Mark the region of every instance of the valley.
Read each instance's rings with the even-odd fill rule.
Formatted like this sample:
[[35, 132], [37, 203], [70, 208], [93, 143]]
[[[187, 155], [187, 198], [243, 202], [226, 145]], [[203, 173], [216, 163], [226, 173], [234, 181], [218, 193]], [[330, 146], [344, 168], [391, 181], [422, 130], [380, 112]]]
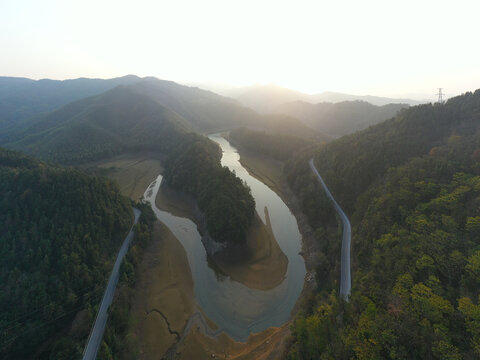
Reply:
[[[291, 231], [291, 227], [284, 224], [279, 228], [277, 219], [286, 217], [274, 217], [270, 214], [272, 222], [276, 221], [275, 236], [280, 245], [289, 258], [287, 279], [283, 281], [281, 285], [274, 288], [267, 293], [253, 290], [239, 284], [220, 274], [216, 275], [206, 262], [205, 253], [194, 223], [186, 219], [181, 219], [161, 210], [155, 209], [156, 216], [169, 227], [187, 250], [187, 255], [192, 271], [197, 301], [207, 316], [217, 324], [221, 329], [234, 338], [245, 341], [249, 333], [261, 331], [271, 326], [278, 326], [289, 319], [291, 310], [303, 287], [304, 270], [297, 274], [294, 266], [303, 266], [303, 261], [298, 262], [295, 258], [301, 259], [293, 247], [288, 248], [284, 239], [289, 238], [278, 234], [280, 229]], [[153, 194], [146, 193], [147, 200], [155, 194], [159, 187], [159, 178], [152, 188]], [[268, 206], [275, 215], [279, 214], [278, 205], [274, 207]], [[256, 180], [258, 191], [265, 191], [264, 186]], [[297, 298], [294, 292], [286, 290], [292, 286], [297, 286]], [[280, 304], [274, 306], [266, 304], [273, 301]], [[235, 306], [235, 315], [231, 314], [231, 306]], [[297, 281], [291, 276], [298, 276], [303, 280]], [[241, 308], [239, 306], [236, 299], [242, 299]], [[212, 293], [220, 294], [212, 297]], [[257, 205], [260, 198], [256, 197]], [[258, 304], [263, 304], [259, 309]], [[228, 321], [223, 320], [228, 316]], [[270, 201], [266, 197], [264, 201]], [[250, 329], [246, 333], [244, 329]], [[238, 167], [236, 172], [240, 173]], [[284, 301], [283, 296], [287, 296]]]
[[[222, 275], [226, 276], [251, 288], [267, 290], [280, 284], [284, 278], [288, 261], [278, 245], [272, 230], [267, 208], [265, 210], [266, 225], [256, 213], [246, 237], [246, 242], [242, 247], [237, 247], [231, 252], [227, 252], [212, 256], [211, 265]], [[159, 188], [154, 204], [160, 209], [178, 217], [188, 218], [198, 226], [201, 222], [201, 215], [197, 209], [198, 205], [193, 199], [170, 188], [164, 182]]]
[[[112, 257], [131, 217], [130, 205], [143, 209], [134, 240], [120, 269], [120, 278], [99, 352], [99, 359], [189, 359], [201, 357], [252, 359], [363, 358], [385, 358], [389, 350], [413, 359], [425, 354], [434, 360], [442, 352], [455, 359], [461, 354], [473, 359], [476, 323], [478, 206], [478, 91], [453, 98], [444, 104], [377, 106], [346, 102], [333, 105], [284, 104], [299, 116], [258, 114], [233, 100], [199, 89], [151, 78], [141, 79], [64, 105], [50, 112], [5, 125], [0, 144], [38, 156], [46, 163], [8, 149], [0, 152], [0, 179], [5, 183], [0, 254], [5, 261], [4, 274], [15, 274], [24, 290], [33, 279], [39, 279], [32, 296], [12, 308], [19, 314], [39, 297], [51, 303], [59, 320], [35, 341], [35, 349], [22, 349], [19, 344], [35, 337], [32, 328], [45, 326], [48, 311], [23, 323], [3, 312], [0, 325], [14, 323], [13, 330], [5, 327], [6, 341], [1, 350], [7, 359], [19, 354], [62, 359], [79, 357], [98, 309], [103, 285], [89, 293], [76, 287], [65, 290], [65, 283], [102, 283], [113, 266]], [[39, 263], [32, 274], [24, 267], [18, 271], [10, 266], [16, 258]], [[7, 282], [6, 293], [16, 296], [14, 283]], [[47, 216], [30, 208], [32, 204], [42, 206]], [[59, 204], [62, 212], [54, 212], [48, 202]], [[53, 280], [53, 293], [41, 287]], [[392, 328], [392, 344], [384, 336]], [[350, 228], [352, 250], [346, 246]], [[65, 237], [55, 237], [58, 228]]]
[[0, 1], [0, 360], [480, 360], [480, 70], [478, 38], [479, 0], [461, 0], [444, 4], [437, 1], [262, 1], [93, 1]]
[[[154, 226], [154, 238], [139, 266], [139, 279], [135, 289], [135, 298], [132, 313], [132, 329], [138, 340], [140, 358], [151, 359], [173, 347], [186, 360], [191, 351], [222, 353], [237, 354], [238, 358], [247, 358], [253, 353], [268, 355], [281, 350], [287, 327], [276, 328], [290, 318], [290, 310], [282, 310], [284, 321], [272, 323], [273, 329], [268, 324], [253, 337], [233, 335], [218, 327], [214, 316], [209, 316], [212, 307], [207, 305], [207, 311], [195, 300], [194, 287], [195, 280], [202, 285], [202, 293], [216, 292], [206, 284], [218, 282], [222, 288], [227, 283], [225, 290], [239, 292], [238, 284], [243, 284], [246, 293], [252, 293], [249, 305], [243, 305], [245, 310], [260, 301], [253, 296], [253, 289], [269, 290], [274, 289], [284, 282], [289, 263], [277, 241], [272, 228], [272, 222], [277, 224], [277, 235], [279, 218], [270, 219], [269, 209], [273, 205], [265, 206], [262, 210], [257, 204], [257, 214], [247, 237], [246, 250], [234, 259], [227, 255], [216, 257], [208, 264], [200, 265], [197, 255], [194, 260], [186, 261], [201, 250], [203, 244], [198, 240], [185, 240], [185, 234], [196, 233], [196, 225], [186, 220], [172, 222], [174, 218], [180, 217], [198, 221], [198, 212], [192, 211], [196, 206], [194, 200], [168, 187], [155, 184], [153, 189], [159, 192], [150, 194], [151, 186], [145, 193], [145, 198], [153, 197], [157, 208], [163, 210], [159, 219], [168, 226], [159, 223]], [[162, 172], [160, 159], [152, 154], [127, 154], [115, 158], [86, 164], [85, 168], [94, 173], [99, 172], [117, 181], [123, 193], [134, 199], [138, 198], [138, 187], [154, 178], [153, 171]], [[188, 319], [194, 314], [203, 318], [201, 322], [195, 321], [189, 332], [183, 333]], [[199, 269], [206, 267], [212, 275], [205, 277], [211, 281], [200, 280], [205, 276], [199, 277]], [[237, 315], [234, 319], [228, 319], [228, 325], [236, 321], [245, 321]], [[173, 328], [181, 337], [181, 343], [174, 346], [179, 340], [178, 336], [172, 333]], [[224, 296], [204, 297], [205, 302]], [[263, 193], [267, 187], [255, 180]], [[266, 306], [254, 312], [262, 315]], [[291, 280], [299, 285], [303, 285], [303, 275], [300, 281]], [[210, 333], [223, 334], [218, 337], [209, 337]], [[230, 312], [226, 306], [222, 318]], [[237, 294], [231, 298], [246, 298]], [[295, 306], [295, 298], [291, 298], [291, 304]], [[196, 269], [193, 278], [191, 269]], [[264, 299], [272, 298], [261, 294]], [[250, 176], [244, 169], [245, 177]], [[278, 297], [278, 289], [273, 292]], [[257, 322], [249, 317], [251, 323]], [[214, 270], [207, 268], [212, 265]], [[209, 324], [207, 329], [204, 324]]]

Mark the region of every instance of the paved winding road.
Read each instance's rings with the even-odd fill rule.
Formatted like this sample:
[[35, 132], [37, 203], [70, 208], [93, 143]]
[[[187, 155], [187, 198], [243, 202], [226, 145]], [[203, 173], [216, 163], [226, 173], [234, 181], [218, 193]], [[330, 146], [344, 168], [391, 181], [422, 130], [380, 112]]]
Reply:
[[351, 289], [351, 267], [350, 262], [351, 240], [351, 227], [349, 219], [336, 201], [323, 180], [315, 166], [313, 158], [309, 160], [310, 167], [317, 177], [324, 189], [328, 198], [332, 201], [334, 207], [341, 219], [343, 227], [342, 245], [341, 254], [341, 269], [340, 294], [347, 302], [350, 295]]
[[[130, 244], [133, 239], [134, 233], [132, 224], [132, 226], [120, 249], [111, 274], [103, 297], [101, 303], [94, 325], [92, 329], [83, 354], [83, 360], [95, 360], [102, 341], [104, 331], [108, 316], [107, 310], [112, 302], [115, 290], [119, 277], [119, 271], [122, 261], [128, 250]], [[141, 213], [139, 209], [133, 208], [134, 214], [134, 225], [137, 223]]]

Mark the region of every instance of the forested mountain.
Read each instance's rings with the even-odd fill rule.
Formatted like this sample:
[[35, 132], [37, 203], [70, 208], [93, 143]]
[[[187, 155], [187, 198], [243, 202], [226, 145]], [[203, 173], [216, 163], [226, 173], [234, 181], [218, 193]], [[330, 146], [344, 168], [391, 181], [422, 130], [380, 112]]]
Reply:
[[209, 139], [191, 133], [168, 157], [165, 166], [164, 179], [169, 185], [194, 197], [205, 216], [206, 225], [209, 233], [215, 241], [226, 243], [241, 243], [245, 241], [247, 231], [252, 221], [255, 210], [255, 202], [247, 185], [226, 167], [222, 166], [220, 162], [221, 156], [220, 148]]
[[73, 359], [80, 355], [95, 314], [92, 307], [97, 305], [101, 297], [116, 254], [132, 222], [132, 212], [130, 202], [121, 195], [116, 185], [106, 179], [88, 176], [76, 170], [53, 167], [13, 151], [0, 149], [0, 357], [5, 360], [33, 358], [46, 359]]
[[278, 160], [285, 161], [289, 159], [294, 154], [304, 148], [315, 144], [314, 141], [290, 135], [270, 134], [264, 131], [255, 131], [244, 128], [233, 129], [229, 134], [229, 139], [233, 144], [238, 145], [248, 150], [270, 156]]
[[276, 108], [275, 112], [289, 115], [297, 118], [313, 129], [326, 134], [337, 137], [358, 131], [393, 117], [402, 109], [409, 106], [406, 104], [391, 104], [380, 106], [373, 105], [363, 101], [348, 101], [336, 103], [321, 103], [313, 104], [306, 102], [299, 101], [282, 104]]
[[262, 116], [261, 126], [252, 126], [251, 129], [259, 131], [264, 131], [269, 134], [273, 135], [288, 136], [293, 136], [311, 141], [322, 142], [330, 141], [332, 138], [324, 133], [317, 131], [311, 127], [294, 117], [282, 114], [269, 114]]
[[281, 115], [260, 115], [251, 109], [241, 105], [238, 101], [198, 88], [181, 85], [171, 81], [166, 81], [153, 78], [146, 78], [128, 87], [134, 91], [147, 96], [162, 106], [176, 112], [188, 121], [192, 129], [202, 133], [214, 132], [247, 126], [283, 134], [294, 134], [301, 137], [322, 137], [322, 134], [318, 134], [299, 120], [292, 117]]
[[0, 131], [16, 126], [25, 121], [42, 113], [49, 112], [76, 100], [100, 94], [119, 85], [131, 84], [140, 80], [138, 77], [131, 75], [118, 78], [108, 79], [89, 79], [83, 78], [59, 81], [46, 79], [36, 81], [26, 78], [0, 77]]
[[[331, 142], [321, 147], [315, 154], [316, 165], [338, 201], [352, 217], [352, 295], [349, 303], [339, 301], [334, 287], [322, 288], [303, 313], [295, 321], [293, 342], [290, 349], [289, 359], [315, 359], [320, 358], [357, 359], [477, 359], [480, 355], [480, 319], [479, 315], [480, 275], [480, 90], [448, 100], [447, 104], [423, 105], [402, 111], [396, 118], [363, 131]], [[332, 239], [323, 235], [326, 229], [336, 224], [332, 217], [323, 217], [328, 203], [316, 184], [307, 163], [311, 154], [306, 153], [292, 160], [287, 167], [288, 180], [301, 199], [305, 211], [325, 252], [319, 254], [318, 275], [338, 266], [340, 255], [334, 257]]]
[[233, 99], [227, 98], [208, 91], [192, 87], [184, 86], [171, 81], [166, 81], [153, 78], [146, 78], [141, 81], [131, 86], [132, 91], [148, 96], [160, 105], [177, 113], [188, 120], [193, 129], [200, 132], [209, 132], [241, 126], [258, 124], [259, 120], [259, 115], [252, 110], [241, 105]]
[[417, 106], [410, 109], [401, 111], [398, 116], [361, 132], [343, 137], [327, 144], [317, 153], [316, 160], [320, 172], [332, 191], [348, 212], [352, 212], [354, 203], [358, 196], [377, 180], [382, 178], [388, 169], [405, 163], [411, 157], [424, 155], [431, 151], [435, 151], [434, 147], [442, 145], [459, 137], [469, 136], [475, 133], [479, 126], [477, 108], [478, 104], [479, 90], [473, 94], [469, 93], [449, 100], [445, 105], [431, 104]]
[[179, 115], [167, 109], [162, 107], [146, 96], [133, 92], [125, 86], [121, 86], [100, 95], [77, 101], [47, 115], [32, 124], [24, 130], [8, 133], [9, 138], [4, 140], [7, 147], [24, 151], [41, 158], [64, 163], [75, 163], [113, 155], [127, 151], [144, 150], [165, 151], [178, 142], [188, 126], [186, 121]]
[[[327, 137], [314, 131], [299, 120], [283, 115], [273, 115], [263, 116], [233, 100], [204, 90], [154, 78], [139, 78], [132, 75], [109, 80], [95, 79], [80, 79], [60, 81], [46, 80], [35, 81], [22, 78], [0, 78], [0, 144], [15, 149], [23, 150], [46, 159], [69, 163], [115, 154], [121, 151], [135, 149], [139, 141], [144, 148], [151, 148], [151, 141], [157, 142], [156, 151], [163, 145], [167, 146], [172, 145], [159, 140], [170, 139], [171, 129], [165, 128], [169, 122], [189, 130], [205, 133], [247, 126], [276, 133], [291, 134], [302, 137], [326, 139]], [[75, 155], [72, 149], [80, 148], [80, 153]], [[125, 84], [113, 89], [117, 84]], [[82, 136], [73, 137], [72, 133]], [[124, 136], [131, 132], [133, 136]]]
[[335, 103], [349, 101], [363, 101], [375, 105], [381, 106], [389, 104], [402, 104], [417, 105], [423, 102], [410, 99], [399, 99], [382, 97], [367, 95], [355, 95], [332, 92], [325, 92], [317, 94], [306, 94], [290, 89], [271, 84], [272, 85], [255, 85], [241, 88], [223, 89], [219, 89], [211, 88], [216, 92], [234, 98], [244, 105], [253, 109], [261, 113], [269, 113], [274, 112], [277, 108], [283, 104], [293, 102], [305, 102], [313, 104], [323, 102]]

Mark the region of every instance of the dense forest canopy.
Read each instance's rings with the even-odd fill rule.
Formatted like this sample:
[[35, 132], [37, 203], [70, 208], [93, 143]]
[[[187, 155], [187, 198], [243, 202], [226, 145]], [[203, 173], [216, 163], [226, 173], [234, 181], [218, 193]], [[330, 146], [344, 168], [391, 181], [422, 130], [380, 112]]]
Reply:
[[382, 123], [360, 132], [346, 136], [327, 144], [317, 153], [315, 158], [318, 169], [333, 193], [338, 199], [346, 211], [352, 213], [356, 198], [373, 183], [384, 176], [388, 169], [405, 163], [409, 158], [426, 154], [430, 151], [435, 151], [434, 147], [444, 144], [451, 138], [453, 142], [456, 136], [468, 136], [475, 133], [478, 128], [478, 113], [480, 106], [480, 90], [470, 93], [451, 99], [444, 105], [436, 104], [429, 104], [417, 106], [410, 109], [401, 111], [398, 116]]
[[[352, 296], [349, 303], [342, 302], [336, 295], [336, 288], [329, 293], [319, 291], [293, 325], [294, 336], [289, 355], [289, 359], [375, 359], [380, 358], [403, 359], [477, 359], [480, 355], [480, 306], [479, 302], [480, 278], [479, 264], [480, 252], [480, 90], [451, 99], [445, 104], [418, 106], [404, 111], [394, 119], [359, 133], [342, 138], [322, 147], [315, 156], [317, 166], [336, 196], [348, 207], [352, 222], [352, 253], [353, 267]], [[318, 190], [306, 164], [311, 154], [306, 153], [292, 160], [287, 167], [289, 181], [303, 201], [303, 209], [309, 216], [316, 233], [322, 234], [335, 220], [330, 217], [322, 218], [326, 202], [309, 200]], [[321, 236], [322, 247], [332, 239]], [[325, 260], [325, 254], [321, 253], [318, 258]]]
[[[79, 171], [50, 166], [16, 152], [0, 148], [0, 358], [5, 359], [29, 358], [34, 355], [40, 358], [55, 358], [66, 349], [79, 352], [84, 344], [78, 340], [87, 336], [94, 314], [91, 308], [99, 302], [116, 253], [132, 222], [132, 213], [130, 202], [122, 196], [115, 184], [103, 178], [89, 177]], [[61, 330], [63, 335], [46, 344], [44, 343]], [[35, 354], [41, 345], [45, 345], [42, 354]], [[69, 329], [69, 325], [75, 316], [75, 325]]]
[[[139, 203], [135, 205], [142, 212], [138, 222], [134, 227], [135, 235], [134, 241], [124, 259], [120, 269], [120, 276], [116, 292], [114, 301], [109, 309], [109, 315], [101, 347], [97, 356], [99, 360], [123, 360], [138, 359], [139, 355], [138, 338], [139, 334], [133, 331], [132, 320], [133, 303], [135, 298], [136, 284], [139, 277], [139, 265], [149, 245], [153, 239], [154, 233], [153, 227], [157, 219], [149, 203]], [[69, 360], [71, 357], [66, 356], [63, 360]]]
[[243, 243], [248, 229], [252, 221], [255, 209], [255, 202], [247, 185], [226, 167], [221, 166], [220, 162], [221, 156], [220, 148], [210, 140], [197, 135], [192, 134], [169, 155], [166, 161], [164, 179], [171, 186], [192, 196], [197, 200], [199, 207], [204, 214], [209, 234], [218, 242]]

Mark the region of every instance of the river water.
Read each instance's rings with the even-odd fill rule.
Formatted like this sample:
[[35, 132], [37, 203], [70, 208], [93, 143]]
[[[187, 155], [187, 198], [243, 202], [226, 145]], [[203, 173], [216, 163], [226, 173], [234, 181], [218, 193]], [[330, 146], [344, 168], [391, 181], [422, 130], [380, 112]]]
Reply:
[[208, 317], [216, 323], [219, 328], [233, 338], [240, 341], [246, 341], [250, 333], [256, 333], [264, 330], [272, 326], [279, 326], [288, 321], [291, 312], [303, 288], [306, 271], [303, 258], [298, 254], [301, 250], [301, 237], [295, 217], [278, 195], [264, 184], [250, 175], [244, 167], [240, 164], [238, 151], [225, 139], [217, 134], [208, 137], [219, 144], [223, 152], [221, 162], [247, 183], [256, 202], [256, 209], [263, 222], [266, 222], [264, 208], [268, 208], [272, 229], [278, 243], [288, 259], [288, 267], [284, 281], [273, 289], [264, 291], [250, 288], [227, 277], [219, 275], [208, 264], [206, 252], [201, 241], [201, 237], [195, 224], [189, 219], [175, 216], [165, 211], [159, 210], [155, 204], [155, 198], [162, 180], [161, 174], [149, 187], [144, 194], [145, 200], [150, 203], [158, 219], [168, 227], [181, 243], [185, 249], [193, 277], [196, 301]]

